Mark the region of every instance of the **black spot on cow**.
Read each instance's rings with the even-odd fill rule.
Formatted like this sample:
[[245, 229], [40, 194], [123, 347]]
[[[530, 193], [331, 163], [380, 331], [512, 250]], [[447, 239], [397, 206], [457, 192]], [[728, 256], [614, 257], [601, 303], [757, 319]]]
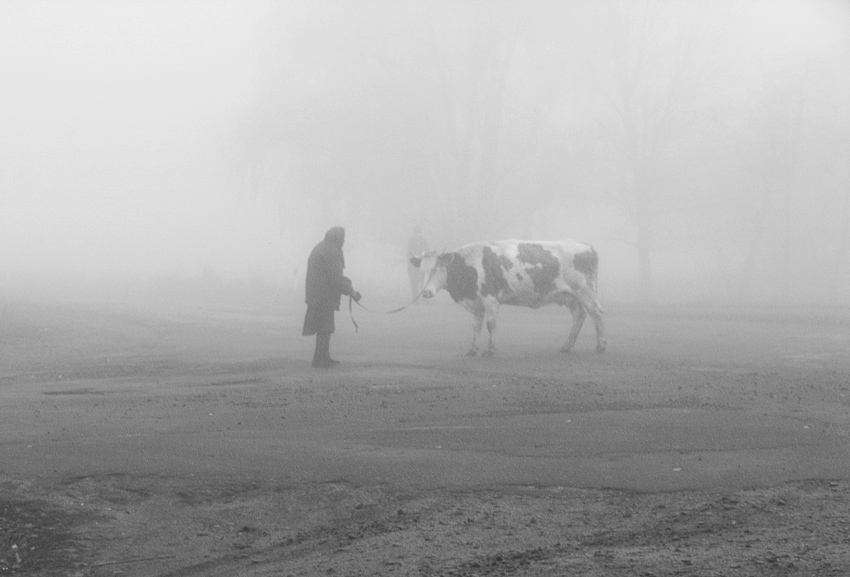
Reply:
[[511, 290], [509, 285], [505, 277], [505, 272], [511, 268], [513, 264], [505, 255], [497, 255], [489, 246], [485, 246], [482, 252], [482, 266], [484, 273], [484, 282], [481, 288], [481, 292], [484, 297], [490, 295], [498, 297], [510, 294]]
[[555, 280], [558, 276], [560, 272], [560, 263], [555, 255], [543, 248], [542, 245], [531, 243], [522, 243], [518, 245], [518, 260], [529, 265], [526, 269], [527, 274], [532, 280], [535, 292], [542, 295], [548, 294], [556, 289]]
[[458, 252], [440, 254], [437, 261], [437, 266], [446, 266], [447, 274], [446, 288], [454, 301], [459, 302], [465, 299], [475, 299], [477, 295], [478, 274], [475, 268], [469, 265]]
[[576, 254], [573, 262], [575, 269], [584, 274], [588, 279], [595, 280], [598, 267], [598, 253], [591, 247], [589, 251]]

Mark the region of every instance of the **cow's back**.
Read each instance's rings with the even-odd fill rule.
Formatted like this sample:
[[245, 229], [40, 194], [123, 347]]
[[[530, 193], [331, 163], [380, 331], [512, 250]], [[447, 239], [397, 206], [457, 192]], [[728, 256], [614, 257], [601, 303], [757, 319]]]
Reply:
[[483, 298], [494, 297], [501, 303], [535, 308], [550, 303], [565, 304], [574, 297], [575, 290], [588, 285], [594, 290], [598, 258], [592, 246], [571, 240], [549, 241], [505, 240], [473, 243], [461, 247], [458, 251], [467, 263], [478, 271], [478, 295]]

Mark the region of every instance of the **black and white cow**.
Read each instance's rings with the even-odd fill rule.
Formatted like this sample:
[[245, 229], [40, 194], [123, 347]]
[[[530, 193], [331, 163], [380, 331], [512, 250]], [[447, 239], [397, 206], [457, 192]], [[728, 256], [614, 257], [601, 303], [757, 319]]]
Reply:
[[483, 355], [491, 357], [495, 349], [495, 337], [499, 305], [505, 304], [537, 308], [550, 303], [570, 307], [573, 319], [573, 325], [567, 341], [561, 348], [562, 353], [571, 351], [588, 313], [595, 323], [597, 338], [596, 352], [603, 353], [607, 345], [601, 306], [597, 298], [597, 278], [598, 256], [592, 246], [571, 240], [553, 241], [532, 241], [506, 240], [500, 241], [470, 243], [454, 251], [438, 254], [432, 251], [411, 257], [410, 262], [421, 269], [428, 280], [422, 293], [425, 298], [432, 298], [444, 287], [453, 299], [474, 314], [472, 346], [466, 355], [473, 356], [479, 352], [478, 337], [485, 320], [489, 333], [489, 343]]

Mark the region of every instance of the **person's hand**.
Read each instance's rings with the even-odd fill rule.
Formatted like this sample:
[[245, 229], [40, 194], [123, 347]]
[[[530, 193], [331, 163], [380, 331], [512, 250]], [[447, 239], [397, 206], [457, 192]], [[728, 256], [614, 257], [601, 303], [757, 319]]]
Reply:
[[361, 300], [362, 296], [359, 292], [355, 291], [354, 292], [352, 296], [352, 297], [355, 302], [359, 302]]

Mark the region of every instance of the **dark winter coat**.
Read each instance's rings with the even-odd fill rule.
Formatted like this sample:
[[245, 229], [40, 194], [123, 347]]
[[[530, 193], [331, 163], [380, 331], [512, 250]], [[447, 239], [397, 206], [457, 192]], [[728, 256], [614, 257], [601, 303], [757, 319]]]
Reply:
[[306, 278], [306, 302], [308, 306], [322, 309], [339, 310], [342, 295], [353, 295], [352, 281], [343, 275], [344, 263], [343, 247], [345, 232], [343, 227], [334, 227], [327, 231], [324, 240], [313, 249], [309, 257]]

